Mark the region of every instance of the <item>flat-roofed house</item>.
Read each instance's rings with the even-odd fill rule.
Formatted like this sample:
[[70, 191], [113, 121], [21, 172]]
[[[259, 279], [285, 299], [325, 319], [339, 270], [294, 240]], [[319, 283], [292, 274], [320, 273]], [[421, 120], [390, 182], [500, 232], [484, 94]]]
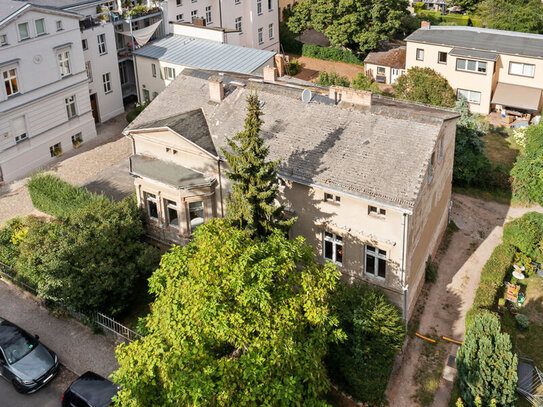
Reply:
[[262, 136], [270, 150], [270, 160], [280, 159], [280, 199], [287, 207], [288, 213], [299, 217], [290, 232], [291, 236], [303, 235], [314, 248], [318, 260], [334, 262], [346, 280], [359, 279], [381, 287], [403, 311], [406, 319], [411, 312], [424, 280], [425, 262], [436, 250], [447, 223], [450, 207], [452, 172], [457, 113], [376, 97], [369, 92], [337, 87], [322, 90], [311, 96], [300, 84], [277, 82], [273, 68], [265, 68], [264, 79], [241, 75], [216, 75], [211, 72], [184, 70], [123, 132], [133, 141], [133, 153], [130, 164], [139, 204], [148, 214], [151, 235], [158, 239], [185, 244], [199, 225], [215, 216], [224, 216], [230, 186], [225, 174], [228, 168], [221, 151], [227, 145], [225, 140], [243, 129], [246, 115], [246, 97], [257, 90], [263, 113]]

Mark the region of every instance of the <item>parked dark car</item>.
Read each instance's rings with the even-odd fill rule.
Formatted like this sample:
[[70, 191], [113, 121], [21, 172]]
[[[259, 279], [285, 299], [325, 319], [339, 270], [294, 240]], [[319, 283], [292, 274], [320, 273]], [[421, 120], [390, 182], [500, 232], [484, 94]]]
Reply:
[[21, 393], [31, 393], [38, 390], [53, 379], [58, 372], [60, 364], [55, 353], [40, 343], [38, 335], [32, 336], [28, 333], [14, 324], [0, 317], [0, 376], [12, 383], [17, 391]]
[[62, 397], [62, 407], [107, 407], [112, 405], [112, 398], [118, 393], [118, 387], [108, 380], [95, 373], [88, 371], [74, 381], [64, 393]]

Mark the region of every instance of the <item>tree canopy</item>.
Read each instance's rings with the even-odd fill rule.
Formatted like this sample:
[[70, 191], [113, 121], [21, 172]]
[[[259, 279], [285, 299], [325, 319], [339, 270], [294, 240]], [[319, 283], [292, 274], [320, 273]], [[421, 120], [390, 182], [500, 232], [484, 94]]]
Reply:
[[485, 0], [478, 5], [477, 13], [481, 18], [488, 28], [512, 31], [543, 34], [543, 5], [540, 0]]
[[535, 126], [530, 126], [526, 131], [526, 145], [523, 153], [519, 155], [515, 164], [511, 172], [513, 179], [513, 192], [515, 197], [521, 200], [529, 202], [536, 202], [543, 206], [543, 122]]
[[289, 29], [293, 32], [298, 34], [310, 28], [322, 33], [329, 39], [331, 46], [336, 47], [345, 47], [363, 52], [368, 52], [378, 47], [380, 41], [394, 36], [401, 29], [403, 17], [408, 14], [407, 7], [409, 3], [405, 0], [301, 0], [294, 5], [293, 14], [287, 22]]
[[460, 7], [465, 10], [469, 11], [473, 11], [478, 5], [482, 0], [453, 0], [453, 4], [456, 6]]
[[413, 67], [408, 70], [406, 74], [399, 77], [393, 86], [394, 90], [394, 96], [398, 98], [437, 106], [450, 107], [454, 107], [456, 99], [455, 94], [453, 90], [446, 79], [434, 70], [430, 68]]
[[339, 274], [331, 263], [321, 266], [315, 262], [312, 248], [300, 237], [290, 241], [277, 229], [265, 240], [255, 240], [223, 219], [215, 219], [199, 227], [188, 247], [174, 247], [163, 256], [160, 267], [149, 280], [150, 289], [156, 296], [146, 323], [147, 335], [142, 339], [116, 349], [120, 367], [114, 374], [114, 380], [122, 386], [118, 396], [117, 405], [128, 406], [214, 405], [227, 406], [262, 405], [325, 405], [321, 397], [329, 386], [323, 361], [329, 341], [343, 338], [342, 334], [328, 304], [328, 297], [336, 286]]
[[264, 238], [272, 233], [275, 228], [287, 231], [295, 221], [295, 218], [285, 219], [283, 206], [275, 204], [278, 191], [277, 161], [267, 161], [269, 151], [260, 135], [262, 122], [261, 115], [260, 102], [256, 94], [252, 94], [247, 97], [248, 112], [245, 122], [245, 129], [231, 139], [227, 139], [227, 143], [231, 150], [221, 149], [231, 169], [226, 175], [232, 182], [232, 191], [227, 206], [227, 216], [237, 227], [246, 230], [250, 237]]

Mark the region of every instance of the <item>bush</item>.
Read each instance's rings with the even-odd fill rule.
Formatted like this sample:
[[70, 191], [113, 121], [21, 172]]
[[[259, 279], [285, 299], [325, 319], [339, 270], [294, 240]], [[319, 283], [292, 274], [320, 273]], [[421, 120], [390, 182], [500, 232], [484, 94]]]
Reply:
[[433, 283], [437, 280], [438, 272], [438, 266], [436, 262], [432, 260], [431, 256], [429, 256], [427, 262], [426, 261], [425, 276], [425, 281], [432, 283]]
[[381, 92], [377, 83], [371, 81], [371, 79], [360, 72], [357, 76], [351, 83], [351, 87], [358, 90], [366, 90], [370, 91], [374, 93], [380, 94]]
[[28, 233], [29, 226], [34, 219], [30, 217], [17, 217], [7, 221], [5, 225], [0, 230], [0, 262], [1, 262], [13, 268], [15, 265], [19, 256], [21, 243], [24, 241]]
[[519, 156], [511, 172], [513, 179], [513, 193], [516, 198], [523, 201], [532, 202], [536, 202], [543, 206], [543, 122], [535, 126], [530, 126], [526, 131], [526, 143], [524, 153]]
[[127, 122], [130, 123], [148, 106], [149, 102], [146, 102], [142, 104], [137, 104], [134, 109], [127, 113], [126, 118]]
[[289, 62], [287, 68], [287, 73], [291, 76], [293, 76], [297, 74], [301, 71], [301, 65], [297, 58], [291, 58]]
[[309, 44], [303, 44], [302, 49], [302, 55], [306, 57], [316, 58], [317, 59], [348, 63], [358, 65], [363, 65], [363, 62], [354, 54], [350, 51], [337, 48], [332, 48]]
[[325, 86], [331, 86], [333, 85], [338, 86], [349, 87], [350, 83], [346, 76], [341, 76], [334, 72], [329, 73], [325, 71], [319, 72], [319, 77], [317, 81], [317, 84]]
[[454, 107], [456, 100], [455, 93], [445, 78], [431, 68], [414, 67], [409, 69], [405, 75], [400, 76], [393, 86], [394, 90], [394, 94], [396, 98], [423, 103], [431, 105], [447, 107]]
[[518, 327], [521, 329], [525, 330], [529, 328], [530, 323], [529, 319], [526, 315], [522, 314], [517, 314], [515, 317], [516, 322]]
[[380, 290], [371, 288], [360, 282], [356, 282], [351, 285], [345, 284], [340, 285], [332, 301], [333, 306], [338, 314], [340, 322], [340, 328], [347, 334], [347, 339], [342, 343], [331, 343], [327, 359], [327, 365], [331, 379], [343, 390], [360, 400], [372, 405], [382, 405], [385, 400], [384, 394], [393, 365], [396, 353], [402, 346], [405, 336], [401, 314], [398, 308], [391, 304], [384, 293]]
[[108, 200], [105, 196], [94, 194], [82, 187], [77, 187], [70, 184], [51, 174], [38, 174], [31, 177], [27, 185], [33, 205], [39, 210], [56, 217], [64, 216], [93, 202]]
[[543, 242], [543, 214], [535, 212], [528, 212], [519, 218], [507, 223], [504, 227], [503, 242], [517, 248], [523, 253], [538, 262], [543, 262], [543, 254], [541, 245]]

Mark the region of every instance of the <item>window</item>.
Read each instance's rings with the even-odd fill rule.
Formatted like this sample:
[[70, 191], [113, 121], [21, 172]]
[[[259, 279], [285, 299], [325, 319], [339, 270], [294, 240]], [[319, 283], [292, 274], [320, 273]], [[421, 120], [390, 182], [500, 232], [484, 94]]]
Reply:
[[171, 80], [175, 79], [175, 69], [170, 67], [165, 67], [164, 70], [164, 75], [167, 80]]
[[257, 14], [260, 15], [262, 14], [262, 0], [256, 0], [257, 10]]
[[109, 93], [112, 91], [111, 84], [110, 73], [106, 73], [101, 77], [103, 77], [103, 81], [104, 93]]
[[63, 29], [62, 26], [62, 22], [61, 20], [57, 20], [56, 23], [56, 29], [57, 31], [61, 31]]
[[205, 9], [205, 14], [206, 24], [208, 25], [212, 23], [212, 17], [211, 6], [207, 6]]
[[58, 54], [58, 60], [60, 71], [60, 76], [63, 77], [69, 75], [71, 72], [69, 58], [69, 53], [70, 52], [66, 51]]
[[416, 51], [416, 59], [421, 61], [424, 60], [424, 50], [422, 49], [417, 48]]
[[78, 146], [83, 142], [82, 133], [78, 133], [76, 134], [71, 136], [72, 143], [75, 148], [80, 147]]
[[154, 220], [158, 220], [158, 211], [156, 195], [148, 193], [145, 193], [145, 202], [147, 213], [150, 219]]
[[432, 183], [431, 182], [433, 178], [433, 169], [435, 161], [435, 152], [432, 152], [432, 154], [430, 160], [428, 171], [428, 183]]
[[42, 18], [40, 19], [35, 20], [35, 24], [36, 32], [37, 36], [45, 34], [45, 26], [44, 19]]
[[20, 40], [28, 39], [29, 37], [29, 32], [28, 23], [20, 23], [22, 24], [18, 24], [18, 28]]
[[197, 10], [193, 10], [192, 12], [191, 10], [191, 22], [194, 23], [194, 19], [197, 18]]
[[153, 63], [152, 65], [151, 63], [152, 75], [154, 77], [158, 76], [157, 75], [156, 69], [156, 65]]
[[530, 77], [534, 77], [535, 69], [535, 65], [530, 64], [526, 64], [514, 62], [510, 62], [509, 67], [509, 74]]
[[87, 39], [82, 39], [82, 47], [84, 51], [87, 50], [88, 50], [88, 43]]
[[438, 63], [445, 64], [447, 63], [447, 53], [445, 52], [438, 52]]
[[329, 260], [338, 265], [342, 265], [343, 247], [343, 242], [342, 237], [332, 233], [328, 232], [324, 232], [323, 237], [323, 256], [325, 260]]
[[268, 0], [268, 11], [272, 11], [273, 9], [272, 5], [273, 1], [272, 0]]
[[242, 31], [242, 17], [237, 17], [235, 20], [235, 29], [240, 32], [241, 35]]
[[4, 71], [2, 74], [5, 87], [7, 96], [9, 97], [10, 96], [19, 93], [18, 81], [17, 79], [16, 70], [15, 68]]
[[148, 90], [147, 89], [143, 89], [143, 91], [144, 101], [148, 103], [149, 101], [150, 103], [150, 94]]
[[234, 4], [235, 2], [235, 5], [237, 5], [241, 4], [241, 0], [235, 0]]
[[51, 157], [55, 157], [61, 155], [62, 153], [61, 142], [57, 143], [52, 146], [50, 146], [50, 153]]
[[189, 211], [190, 229], [191, 233], [195, 231], [197, 227], [204, 223], [204, 204], [202, 200], [197, 202], [189, 202]]
[[75, 94], [70, 97], [65, 99], [65, 102], [68, 119], [69, 119], [73, 118], [76, 114], [76, 109]]
[[365, 273], [370, 274], [374, 276], [379, 277], [384, 279], [386, 276], [386, 251], [376, 248], [372, 246], [366, 245], [365, 250]]
[[462, 89], [458, 89], [457, 94], [457, 99], [461, 99], [459, 98], [462, 97], [466, 98], [469, 103], [480, 104], [481, 94], [480, 92], [473, 91]]
[[341, 199], [341, 197], [339, 196], [335, 196], [329, 193], [324, 193], [324, 200], [328, 202], [333, 202], [340, 203]]
[[120, 64], [119, 74], [120, 72], [120, 82], [122, 86], [128, 82], [128, 78], [126, 65], [124, 62]]
[[438, 161], [440, 164], [443, 158], [443, 137], [441, 137], [438, 142]]
[[377, 67], [377, 75], [385, 75], [386, 70], [385, 67]]
[[182, 0], [176, 0], [176, 6], [180, 7], [180, 6], [184, 5], [183, 4]]
[[89, 79], [89, 82], [91, 82], [93, 81], [92, 74], [91, 63], [92, 62], [88, 61], [86, 62], [85, 63], [85, 67], [88, 79]]
[[16, 142], [18, 142], [23, 141], [27, 139], [26, 125], [24, 116], [21, 116], [11, 121], [11, 130]]
[[196, 0], [191, 0], [192, 3], [196, 3], [198, 1]]
[[176, 17], [176, 21], [181, 22], [185, 21], [184, 20], [184, 16], [181, 12], [181, 14], [178, 14]]
[[274, 30], [273, 23], [271, 23], [268, 28], [269, 34], [269, 40], [272, 40], [274, 37]]
[[457, 59], [457, 63], [456, 66], [457, 70], [464, 71], [474, 72], [479, 73], [485, 73], [486, 75], [487, 68], [487, 64], [486, 62], [471, 60], [461, 59]]
[[258, 37], [258, 43], [261, 44], [263, 43], [263, 28], [261, 27], [260, 29], [259, 27], [257, 33]]
[[179, 228], [179, 223], [177, 206], [176, 202], [169, 200], [165, 200], [166, 216], [167, 224], [172, 227]]
[[369, 205], [368, 208], [368, 214], [372, 215], [385, 216], [386, 216], [386, 210], [382, 208], [379, 208], [375, 206]]
[[8, 45], [7, 39], [7, 35], [3, 34], [1, 34], [0, 37], [0, 46]]
[[106, 54], [107, 51], [106, 46], [105, 34], [101, 34], [97, 36], [98, 48], [99, 54], [101, 55]]

